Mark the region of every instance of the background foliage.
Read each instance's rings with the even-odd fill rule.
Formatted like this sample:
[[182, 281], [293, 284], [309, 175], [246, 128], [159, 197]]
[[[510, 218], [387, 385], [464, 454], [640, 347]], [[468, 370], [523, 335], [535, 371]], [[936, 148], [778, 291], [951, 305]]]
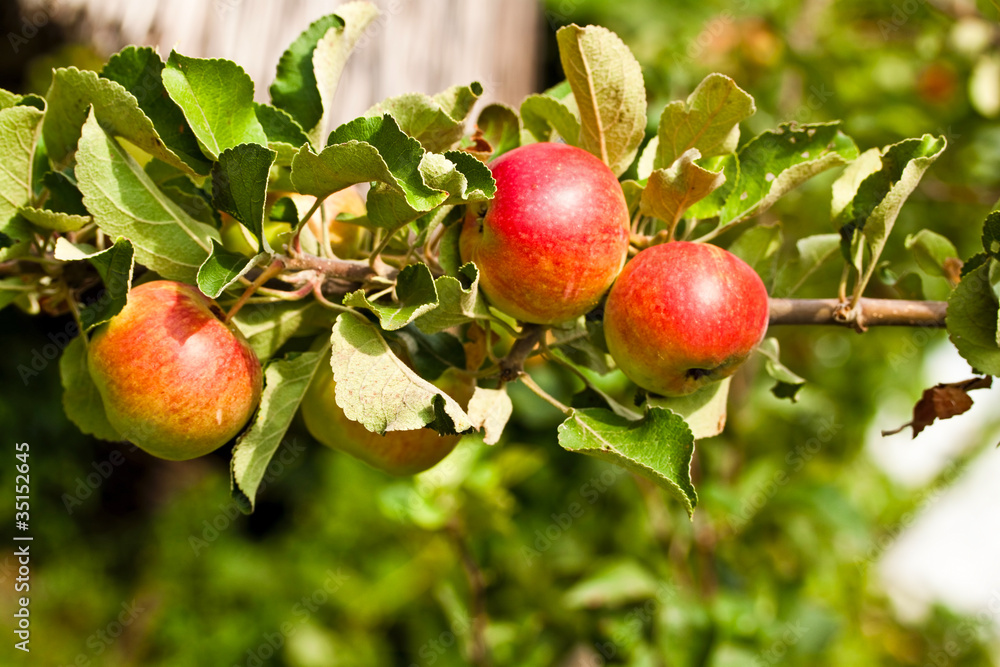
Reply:
[[[901, 392], [914, 402], [925, 384], [920, 361], [946, 334], [875, 329], [865, 334], [809, 327], [778, 330], [785, 364], [809, 380], [796, 406], [772, 397], [768, 380], [752, 366], [735, 378], [726, 433], [700, 443], [694, 473], [701, 500], [693, 521], [661, 491], [588, 457], [574, 456], [555, 445], [555, 428], [563, 416], [519, 386], [512, 387], [516, 419], [496, 448], [469, 437], [443, 465], [413, 479], [393, 479], [316, 445], [300, 425], [294, 426], [250, 517], [240, 516], [228, 493], [228, 451], [178, 465], [83, 437], [63, 415], [57, 367], [47, 345], [65, 346], [68, 320], [29, 318], [10, 308], [0, 311], [0, 432], [32, 444], [34, 534], [31, 665], [466, 665], [474, 651], [475, 625], [488, 617], [485, 634], [495, 665], [860, 665], [989, 664], [989, 627], [974, 626], [943, 608], [918, 625], [897, 621], [872, 567], [908, 513], [920, 506], [926, 490], [898, 489], [871, 463], [862, 446], [881, 402]], [[758, 111], [745, 125], [746, 138], [783, 121], [844, 120], [844, 130], [863, 147], [884, 145], [926, 132], [945, 135], [950, 145], [903, 210], [885, 256], [898, 270], [870, 287], [872, 297], [920, 289], [929, 298], [944, 298], [945, 280], [925, 277], [896, 280], [915, 266], [901, 239], [926, 226], [952, 238], [964, 258], [977, 251], [982, 220], [998, 196], [1000, 75], [988, 77], [998, 36], [995, 7], [940, 2], [655, 2], [651, 0], [550, 0], [545, 7], [551, 84], [559, 78], [553, 31], [565, 23], [599, 23], [619, 33], [643, 64], [653, 123], [668, 100], [683, 99], [708, 72], [723, 71], [756, 98]], [[790, 243], [828, 215], [832, 172], [785, 198], [769, 213]], [[0, 611], [13, 610], [14, 558], [0, 551]], [[546, 388], [565, 399], [573, 383], [554, 368], [529, 368]], [[840, 270], [833, 269], [801, 296], [833, 296]], [[0, 498], [13, 496], [13, 479], [3, 476]], [[18, 368], [26, 365], [39, 371], [25, 380]], [[970, 452], [994, 445], [982, 438]]]

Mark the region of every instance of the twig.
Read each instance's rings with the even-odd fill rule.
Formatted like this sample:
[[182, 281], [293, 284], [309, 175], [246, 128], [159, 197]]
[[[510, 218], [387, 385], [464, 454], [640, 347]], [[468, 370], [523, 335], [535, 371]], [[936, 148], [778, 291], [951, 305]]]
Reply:
[[515, 380], [524, 374], [523, 365], [537, 345], [545, 330], [541, 325], [529, 324], [524, 326], [521, 337], [515, 342], [510, 351], [500, 364], [500, 381], [509, 382]]
[[253, 295], [259, 287], [278, 274], [283, 270], [284, 266], [282, 260], [276, 260], [258, 276], [236, 301], [226, 314], [223, 322], [228, 325], [232, 319]]
[[462, 529], [457, 519], [453, 519], [448, 525], [448, 531], [451, 536], [459, 555], [468, 580], [471, 600], [471, 620], [469, 656], [470, 663], [479, 667], [488, 667], [491, 663], [485, 635], [488, 622], [486, 606], [486, 590], [485, 579], [482, 572], [469, 548]]
[[941, 301], [930, 301], [864, 298], [859, 299], [855, 308], [847, 308], [848, 304], [838, 299], [793, 299], [771, 298], [769, 302], [769, 325], [841, 325], [863, 331], [872, 326], [898, 326], [944, 328], [947, 302]]

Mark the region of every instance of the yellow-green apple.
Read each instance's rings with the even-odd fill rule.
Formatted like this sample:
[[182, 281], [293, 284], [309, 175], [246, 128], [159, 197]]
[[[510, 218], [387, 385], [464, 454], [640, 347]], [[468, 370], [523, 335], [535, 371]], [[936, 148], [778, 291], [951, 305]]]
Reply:
[[[254, 257], [258, 252], [258, 240], [255, 234], [229, 215], [222, 213], [223, 222], [220, 232], [223, 247], [233, 252], [237, 252], [248, 257]], [[288, 223], [268, 220], [263, 223], [263, 231], [271, 248], [280, 252], [290, 240], [292, 235], [292, 225]]]
[[[325, 364], [315, 376], [302, 401], [301, 412], [307, 429], [320, 443], [353, 456], [375, 468], [394, 475], [412, 475], [433, 467], [452, 451], [461, 438], [460, 435], [440, 435], [431, 428], [403, 431], [389, 431], [384, 436], [370, 431], [361, 424], [347, 417], [335, 399], [336, 383], [329, 365]], [[475, 388], [475, 382], [471, 375], [450, 367], [433, 383], [463, 406], [467, 407]]]
[[591, 310], [611, 285], [625, 262], [629, 243], [629, 213], [622, 189], [613, 172], [602, 161], [583, 149], [559, 143], [536, 143], [517, 148], [500, 156], [489, 166], [496, 181], [496, 194], [481, 217], [471, 208], [463, 223], [459, 244], [462, 261], [474, 261], [480, 272], [480, 285], [492, 306], [524, 322], [550, 324], [572, 319]]
[[609, 352], [623, 373], [639, 386], [651, 392], [668, 396], [684, 395], [733, 374], [763, 338], [768, 325], [768, 295], [762, 280], [750, 266], [730, 252], [711, 244], [674, 241], [644, 249], [625, 266], [607, 297], [604, 314], [604, 331]]
[[214, 451], [238, 434], [256, 410], [262, 390], [262, 366], [241, 332], [221, 321], [218, 307], [193, 286], [171, 281], [154, 281], [132, 288], [122, 311], [97, 330], [87, 349], [90, 373], [103, 401], [108, 420], [123, 436], [152, 455], [171, 460], [187, 460]]

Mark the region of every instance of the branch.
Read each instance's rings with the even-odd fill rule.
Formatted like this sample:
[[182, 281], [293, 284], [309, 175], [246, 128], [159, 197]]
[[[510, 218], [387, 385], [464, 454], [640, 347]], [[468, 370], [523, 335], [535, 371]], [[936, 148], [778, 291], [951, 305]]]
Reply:
[[545, 332], [544, 326], [532, 324], [525, 324], [522, 333], [522, 337], [517, 339], [506, 357], [500, 363], [500, 381], [505, 382], [513, 381], [522, 375], [524, 363], [538, 344]]
[[947, 303], [943, 301], [919, 301], [888, 299], [861, 298], [855, 309], [850, 310], [848, 304], [837, 299], [794, 299], [772, 298], [768, 301], [770, 308], [769, 325], [793, 325], [819, 324], [847, 326], [862, 332], [871, 326], [898, 326], [944, 328]]
[[288, 270], [294, 271], [301, 270], [313, 270], [323, 274], [327, 277], [333, 279], [339, 279], [354, 282], [362, 282], [372, 276], [380, 273], [376, 268], [371, 266], [367, 261], [315, 257], [310, 255], [301, 255], [293, 257], [278, 256]]

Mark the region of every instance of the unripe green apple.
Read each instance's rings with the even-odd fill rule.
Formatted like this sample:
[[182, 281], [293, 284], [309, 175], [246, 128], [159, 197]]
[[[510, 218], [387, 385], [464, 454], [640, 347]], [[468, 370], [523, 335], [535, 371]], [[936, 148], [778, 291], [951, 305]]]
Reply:
[[608, 295], [604, 315], [604, 331], [609, 352], [625, 375], [642, 388], [654, 393], [669, 396], [685, 395], [734, 373], [764, 337], [768, 324], [768, 295], [762, 280], [750, 266], [728, 251], [710, 244], [674, 241], [644, 249], [626, 265]]
[[91, 375], [103, 401], [108, 420], [123, 436], [152, 455], [171, 460], [186, 460], [210, 453], [237, 435], [254, 413], [262, 392], [262, 366], [242, 333], [220, 321], [218, 308], [194, 286], [170, 281], [152, 281], [131, 289], [124, 310], [98, 329], [88, 345], [88, 363]]
[[[223, 223], [220, 231], [223, 247], [233, 252], [237, 252], [251, 258], [257, 254], [259, 245], [256, 235], [229, 215], [222, 213]], [[271, 248], [279, 252], [290, 241], [292, 234], [292, 225], [288, 223], [271, 221], [264, 221], [263, 226], [264, 234]]]
[[489, 166], [496, 181], [496, 194], [482, 218], [471, 209], [464, 221], [460, 239], [461, 260], [475, 262], [480, 272], [480, 287], [493, 306], [524, 322], [547, 324], [573, 319], [592, 309], [611, 285], [624, 264], [628, 252], [630, 219], [622, 188], [613, 172], [602, 161], [583, 149], [559, 143], [536, 143], [517, 148], [500, 156]]
[[[332, 193], [323, 202], [322, 209], [325, 213], [328, 226], [331, 249], [337, 257], [347, 259], [356, 257], [362, 248], [369, 234], [366, 228], [350, 222], [337, 220], [337, 216], [343, 213], [356, 217], [366, 215], [365, 202], [355, 188], [351, 187]], [[303, 237], [310, 235], [318, 241], [322, 235], [321, 214], [318, 209], [307, 223], [303, 231]], [[286, 195], [294, 201], [300, 214], [306, 213], [313, 204], [316, 198], [294, 193]], [[303, 238], [303, 244], [308, 242]]]
[[[447, 456], [461, 439], [460, 435], [440, 435], [431, 428], [403, 431], [391, 431], [382, 436], [370, 431], [361, 424], [347, 417], [335, 399], [336, 383], [329, 365], [325, 365], [314, 378], [302, 401], [301, 412], [308, 431], [322, 444], [355, 457], [375, 468], [394, 475], [412, 475], [431, 468]], [[433, 383], [465, 408], [474, 391], [475, 383], [472, 376], [450, 367]]]

